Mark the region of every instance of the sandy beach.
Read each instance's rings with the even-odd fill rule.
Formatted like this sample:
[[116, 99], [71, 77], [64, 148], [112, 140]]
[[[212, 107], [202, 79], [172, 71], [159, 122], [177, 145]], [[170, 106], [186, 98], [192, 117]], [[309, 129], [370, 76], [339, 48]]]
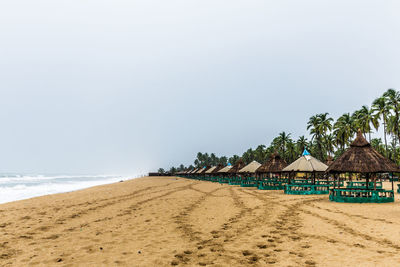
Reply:
[[285, 196], [282, 191], [265, 191], [173, 177], [149, 177], [67, 193], [52, 195], [0, 205], [0, 266], [8, 266], [164, 266], [179, 265], [196, 266], [236, 266], [243, 265], [260, 266], [271, 264], [278, 266], [348, 266], [352, 265], [373, 266], [396, 266], [400, 264], [400, 199], [396, 193], [396, 203], [382, 204], [343, 204], [330, 202], [327, 196]]

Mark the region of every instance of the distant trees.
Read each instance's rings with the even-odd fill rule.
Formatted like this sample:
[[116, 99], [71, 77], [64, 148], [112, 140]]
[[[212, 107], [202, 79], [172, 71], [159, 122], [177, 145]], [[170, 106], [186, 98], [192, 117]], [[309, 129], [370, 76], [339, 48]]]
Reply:
[[[373, 101], [371, 107], [364, 105], [358, 110], [352, 113], [347, 112], [340, 116], [336, 121], [326, 113], [321, 113], [311, 116], [307, 123], [307, 129], [311, 137], [309, 142], [305, 136], [300, 136], [297, 140], [293, 139], [291, 133], [281, 132], [272, 141], [269, 146], [263, 145], [258, 145], [255, 149], [251, 148], [247, 149], [241, 156], [235, 155], [228, 158], [224, 156], [219, 157], [212, 153], [211, 154], [198, 152], [193, 164], [186, 168], [182, 164], [177, 168], [171, 168], [171, 171], [180, 171], [208, 166], [215, 166], [219, 164], [226, 165], [229, 163], [233, 165], [241, 158], [247, 164], [254, 160], [261, 163], [265, 162], [272, 153], [277, 152], [288, 162], [292, 162], [301, 155], [304, 149], [308, 149], [312, 155], [321, 160], [326, 162], [327, 157], [332, 155], [336, 158], [341, 155], [344, 151], [351, 143], [358, 129], [360, 129], [364, 135], [370, 142], [372, 147], [382, 154], [399, 164], [400, 160], [399, 146], [400, 142], [400, 92], [393, 89], [389, 89]], [[383, 125], [383, 133], [384, 141], [380, 138], [372, 138], [370, 134], [377, 130]], [[158, 172], [165, 173], [164, 169], [160, 168]]]

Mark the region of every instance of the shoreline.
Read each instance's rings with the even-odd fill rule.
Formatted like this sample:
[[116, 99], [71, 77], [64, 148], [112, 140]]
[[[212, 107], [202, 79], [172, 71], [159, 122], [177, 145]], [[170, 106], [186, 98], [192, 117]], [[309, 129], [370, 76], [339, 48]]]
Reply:
[[399, 194], [395, 194], [396, 202], [383, 204], [355, 204], [330, 202], [327, 196], [295, 196], [285, 195], [280, 191], [264, 191], [173, 177], [145, 177], [92, 187], [71, 192], [49, 195], [0, 204], [0, 214], [2, 218], [0, 225], [0, 266], [48, 265], [73, 266], [79, 265], [146, 266], [169, 266], [174, 265], [205, 266], [213, 264], [221, 266], [234, 266], [243, 265], [260, 266], [268, 264], [279, 266], [319, 266], [361, 265], [365, 266], [384, 265], [396, 265], [399, 261], [400, 237], [399, 228], [400, 215]]
[[[2, 191], [2, 195], [0, 197], [0, 205], [21, 200], [26, 200], [38, 197], [71, 192], [87, 189], [92, 187], [116, 183], [119, 182], [138, 178], [133, 176], [114, 176], [98, 175], [96, 176], [29, 176], [24, 179], [26, 180], [20, 179], [14, 182], [7, 183], [7, 181], [0, 180], [0, 191]], [[44, 182], [37, 182], [36, 179], [40, 179]]]

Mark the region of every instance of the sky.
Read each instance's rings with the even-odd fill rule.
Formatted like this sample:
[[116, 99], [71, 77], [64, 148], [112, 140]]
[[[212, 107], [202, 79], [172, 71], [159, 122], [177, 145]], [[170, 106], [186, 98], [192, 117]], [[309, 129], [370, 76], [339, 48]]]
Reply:
[[181, 164], [190, 165], [199, 151], [229, 156], [242, 153], [249, 148], [262, 144], [268, 145], [279, 132], [287, 131], [295, 138], [307, 134], [306, 125], [310, 116], [327, 111], [335, 118], [369, 104], [389, 88], [400, 89], [400, 30], [399, 1], [369, 0], [352, 1], [290, 0], [271, 1], [265, 0], [168, 0], [78, 0], [4, 0], [0, 5], [0, 172], [136, 174]]

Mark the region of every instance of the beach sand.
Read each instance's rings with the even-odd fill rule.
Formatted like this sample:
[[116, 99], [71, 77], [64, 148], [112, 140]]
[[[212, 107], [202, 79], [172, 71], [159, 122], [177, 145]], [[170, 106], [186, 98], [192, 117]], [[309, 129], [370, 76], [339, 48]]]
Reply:
[[266, 191], [172, 177], [149, 177], [67, 193], [46, 196], [0, 205], [0, 266], [156, 266], [169, 266], [173, 265], [202, 266], [210, 265], [219, 266], [260, 266], [271, 264], [278, 266], [400, 266], [400, 198], [396, 193], [396, 203], [382, 204], [345, 204], [329, 202], [327, 195], [317, 196], [296, 196], [284, 195], [282, 191]]

